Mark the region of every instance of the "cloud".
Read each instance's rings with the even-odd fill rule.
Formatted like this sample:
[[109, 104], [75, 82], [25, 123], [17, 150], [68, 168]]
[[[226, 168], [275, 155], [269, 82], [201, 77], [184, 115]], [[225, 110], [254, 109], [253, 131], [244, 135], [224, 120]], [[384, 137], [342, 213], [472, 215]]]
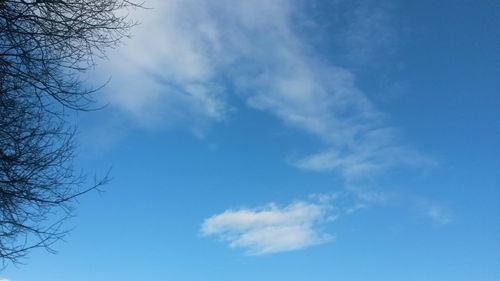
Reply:
[[301, 169], [315, 171], [331, 171], [340, 170], [346, 178], [350, 179], [362, 177], [391, 168], [399, 166], [427, 167], [436, 165], [434, 160], [413, 149], [404, 146], [397, 142], [380, 142], [373, 138], [368, 138], [358, 142], [355, 146], [348, 150], [336, 149], [329, 149], [296, 161], [295, 165]]
[[228, 243], [231, 248], [240, 248], [245, 250], [248, 255], [259, 255], [296, 250], [328, 242], [333, 240], [333, 236], [322, 232], [319, 228], [331, 219], [331, 206], [325, 201], [313, 202], [299, 201], [283, 207], [272, 204], [257, 208], [252, 209], [244, 208], [236, 210], [227, 210], [222, 213], [206, 219], [203, 223], [201, 229], [202, 234], [206, 236], [215, 236]]
[[[314, 154], [296, 160], [291, 163], [300, 169], [318, 171], [337, 171], [349, 178], [360, 176], [403, 164], [424, 165], [431, 161], [399, 140], [397, 130], [387, 124], [387, 117], [377, 109], [367, 97], [355, 84], [355, 76], [346, 68], [334, 65], [316, 56], [306, 40], [297, 34], [294, 16], [301, 13], [298, 0], [217, 1], [199, 0], [150, 0], [146, 4], [154, 9], [141, 10], [135, 15], [141, 23], [134, 31], [135, 36], [116, 52], [110, 55], [110, 62], [103, 67], [104, 71], [113, 75], [108, 91], [108, 98], [111, 104], [130, 114], [138, 123], [152, 127], [172, 126], [179, 124], [201, 135], [210, 124], [229, 118], [233, 108], [230, 102], [230, 94], [243, 100], [248, 106], [276, 116], [286, 125], [316, 136], [323, 141], [325, 147]], [[360, 20], [367, 11], [357, 8], [351, 19], [355, 25], [350, 33], [341, 35], [349, 45], [357, 44], [365, 51], [368, 39], [364, 38], [365, 29], [383, 17], [380, 11], [366, 22]]]
[[5, 278], [0, 278], [0, 281], [11, 281], [9, 279]]
[[349, 10], [343, 15], [345, 23], [344, 29], [340, 31], [342, 35], [342, 39], [345, 40], [345, 45], [348, 50], [348, 55], [352, 61], [359, 63], [365, 63], [381, 55], [385, 57], [394, 51], [394, 46], [397, 40], [396, 35], [395, 25], [390, 22], [392, 18], [392, 11], [393, 7], [386, 1], [382, 0], [383, 1], [341, 1], [337, 7], [344, 5], [353, 5], [353, 2], [355, 7]]
[[205, 1], [168, 1], [151, 0], [144, 4], [152, 9], [140, 9], [133, 12], [133, 19], [142, 23], [133, 30], [133, 38], [124, 42], [126, 44], [110, 54], [108, 62], [103, 64], [99, 70], [100, 73], [108, 73], [112, 75], [111, 80], [107, 88], [107, 99], [110, 104], [128, 113], [135, 121], [144, 126], [155, 127], [161, 126], [166, 127], [184, 123], [196, 129], [202, 128], [207, 123], [224, 119], [227, 108], [221, 83], [217, 82], [212, 56], [217, 44], [217, 34], [211, 19], [206, 15]]
[[452, 209], [446, 206], [432, 202], [428, 200], [419, 200], [416, 204], [418, 209], [426, 216], [430, 219], [435, 223], [439, 224], [444, 225], [452, 223], [454, 219], [454, 215]]

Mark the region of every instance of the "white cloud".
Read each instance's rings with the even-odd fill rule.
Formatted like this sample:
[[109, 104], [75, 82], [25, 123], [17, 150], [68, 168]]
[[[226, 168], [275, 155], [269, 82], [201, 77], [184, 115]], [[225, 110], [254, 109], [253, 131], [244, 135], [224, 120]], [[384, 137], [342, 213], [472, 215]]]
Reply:
[[454, 219], [454, 215], [452, 209], [447, 206], [435, 203], [428, 200], [419, 200], [416, 204], [420, 211], [426, 216], [434, 222], [438, 224], [444, 225], [452, 223]]
[[403, 146], [397, 142], [379, 142], [374, 138], [368, 138], [357, 142], [353, 142], [354, 146], [349, 149], [342, 151], [342, 149], [330, 149], [310, 156], [300, 160], [295, 163], [296, 166], [305, 170], [320, 171], [331, 171], [340, 170], [346, 178], [357, 178], [362, 176], [371, 175], [376, 172], [400, 165], [412, 166], [416, 167], [423, 166], [432, 166], [436, 163], [431, 159], [410, 148]]
[[247, 254], [254, 255], [258, 255], [289, 251], [300, 249], [311, 246], [328, 242], [334, 238], [330, 235], [320, 231], [321, 226], [330, 219], [330, 213], [331, 207], [325, 200], [318, 203], [299, 201], [283, 207], [280, 207], [274, 204], [269, 204], [263, 207], [252, 209], [227, 210], [221, 214], [215, 215], [205, 220], [202, 225], [201, 230], [202, 234], [206, 236], [215, 236], [228, 243], [230, 247], [245, 249]]
[[0, 281], [11, 281], [9, 279], [5, 278], [0, 278]]
[[[384, 114], [378, 111], [362, 91], [356, 87], [354, 75], [348, 69], [325, 62], [309, 51], [311, 47], [295, 31], [292, 18], [300, 9], [299, 0], [258, 0], [254, 1], [206, 0], [150, 0], [146, 4], [154, 9], [140, 10], [137, 16], [142, 23], [134, 31], [134, 38], [110, 56], [110, 63], [103, 68], [114, 77], [108, 88], [110, 103], [130, 113], [139, 123], [151, 126], [166, 126], [180, 123], [201, 134], [207, 125], [227, 118], [232, 109], [228, 99], [229, 93], [234, 94], [245, 101], [247, 105], [278, 117], [287, 125], [316, 136], [324, 142], [325, 148], [316, 154], [299, 159], [292, 164], [302, 169], [318, 171], [338, 171], [347, 177], [355, 177], [402, 164], [420, 165], [429, 162], [426, 158], [397, 139], [397, 131], [386, 124]], [[363, 28], [355, 27], [350, 42], [368, 41], [360, 38]], [[360, 17], [357, 13], [352, 20], [358, 23]]]
[[116, 51], [110, 54], [108, 63], [103, 65], [100, 72], [112, 74], [112, 79], [107, 88], [109, 102], [132, 115], [135, 120], [146, 126], [168, 126], [176, 123], [189, 123], [202, 128], [206, 122], [223, 119], [227, 108], [224, 100], [222, 87], [215, 79], [215, 67], [212, 57], [217, 48], [217, 32], [211, 19], [206, 14], [206, 8], [203, 1], [165, 1], [153, 0], [146, 2], [145, 6], [153, 8], [134, 11], [133, 15], [141, 24], [133, 29], [134, 36]]

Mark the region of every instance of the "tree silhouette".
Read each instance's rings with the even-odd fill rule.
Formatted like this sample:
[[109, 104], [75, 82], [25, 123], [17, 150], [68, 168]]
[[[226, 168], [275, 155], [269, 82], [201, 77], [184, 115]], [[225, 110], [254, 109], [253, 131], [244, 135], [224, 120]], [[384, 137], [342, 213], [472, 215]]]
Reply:
[[32, 249], [40, 247], [52, 251], [51, 245], [63, 237], [66, 232], [61, 224], [71, 215], [75, 198], [107, 182], [107, 176], [87, 187], [85, 177], [75, 171], [73, 164], [75, 141], [75, 130], [68, 120], [68, 110], [88, 111], [92, 109], [94, 89], [85, 86], [81, 78], [82, 73], [93, 68], [96, 58], [104, 58], [106, 50], [117, 46], [123, 37], [128, 36], [130, 29], [135, 23], [128, 20], [128, 11], [141, 5], [124, 0], [0, 0], [0, 259], [4, 262], [17, 262]]

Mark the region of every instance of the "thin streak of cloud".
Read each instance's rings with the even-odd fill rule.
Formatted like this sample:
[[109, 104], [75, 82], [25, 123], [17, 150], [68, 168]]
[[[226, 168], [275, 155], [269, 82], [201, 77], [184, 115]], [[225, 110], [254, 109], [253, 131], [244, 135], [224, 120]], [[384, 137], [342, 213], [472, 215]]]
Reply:
[[[390, 24], [391, 14], [389, 11], [392, 7], [385, 1], [358, 1], [354, 4], [356, 7], [345, 14], [346, 19], [346, 27], [342, 34], [349, 52], [350, 59], [355, 62], [364, 63], [373, 59], [376, 55], [385, 54], [389, 54], [394, 51], [392, 46], [395, 44], [396, 36], [394, 26]], [[341, 2], [349, 3], [353, 1], [342, 1]]]
[[416, 204], [417, 208], [427, 217], [433, 222], [442, 225], [446, 225], [452, 223], [454, 220], [454, 215], [452, 209], [445, 205], [432, 202], [428, 200], [419, 200]]

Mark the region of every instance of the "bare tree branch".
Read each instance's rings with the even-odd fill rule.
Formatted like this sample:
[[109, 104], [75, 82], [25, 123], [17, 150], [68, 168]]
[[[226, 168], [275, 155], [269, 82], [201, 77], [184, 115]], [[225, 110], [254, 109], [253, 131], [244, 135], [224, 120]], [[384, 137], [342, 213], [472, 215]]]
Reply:
[[75, 130], [67, 120], [67, 109], [84, 111], [93, 109], [95, 88], [86, 88], [81, 79], [81, 74], [93, 68], [96, 58], [104, 58], [106, 49], [118, 46], [122, 38], [129, 36], [130, 28], [136, 24], [128, 20], [128, 12], [142, 5], [124, 0], [0, 0], [0, 258], [2, 262], [17, 262], [34, 248], [44, 248], [52, 252], [52, 245], [68, 232], [63, 227], [64, 222], [71, 214], [76, 198], [105, 184], [109, 179], [108, 175], [87, 187], [84, 175], [75, 172], [73, 164], [75, 145]]

